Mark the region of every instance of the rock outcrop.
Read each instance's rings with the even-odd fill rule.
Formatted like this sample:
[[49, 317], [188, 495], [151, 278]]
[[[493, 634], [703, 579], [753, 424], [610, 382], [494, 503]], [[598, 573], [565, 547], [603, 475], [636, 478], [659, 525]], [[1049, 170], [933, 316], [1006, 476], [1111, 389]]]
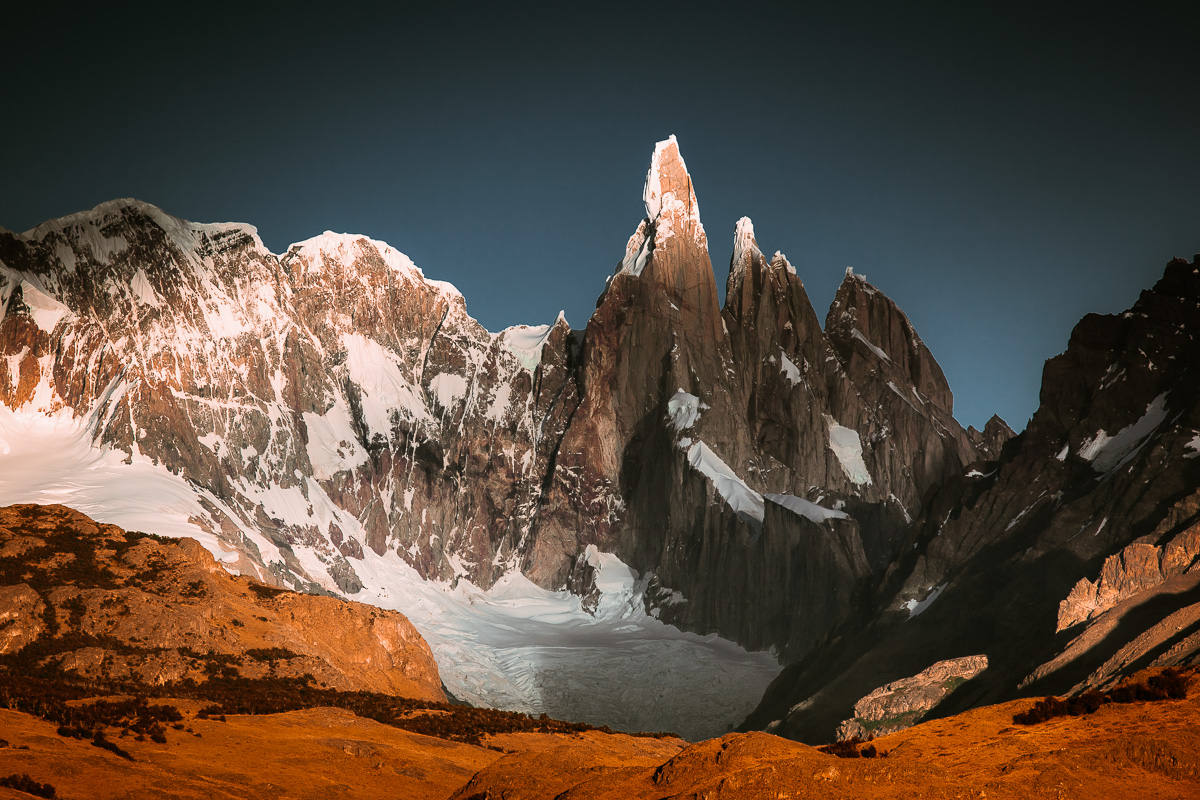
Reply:
[[445, 701], [437, 669], [428, 645], [402, 614], [329, 597], [283, 591], [243, 577], [232, 576], [192, 539], [160, 540], [94, 522], [81, 513], [59, 506], [25, 505], [0, 508], [0, 614], [0, 655], [24, 658], [26, 672], [58, 671], [97, 681], [130, 680], [155, 686], [190, 679], [202, 682], [215, 673], [249, 678], [312, 676], [319, 685], [346, 691], [368, 691], [424, 700]]
[[1096, 580], [1081, 579], [1059, 606], [1057, 632], [1075, 625], [1099, 616], [1119, 603], [1161, 584], [1173, 577], [1192, 571], [1200, 554], [1200, 524], [1195, 524], [1175, 536], [1164, 546], [1138, 542], [1128, 545], [1118, 553], [1107, 558]]
[[858, 701], [854, 707], [854, 717], [843, 721], [837, 730], [837, 739], [842, 742], [852, 738], [866, 739], [896, 732], [918, 723], [948, 695], [961, 685], [987, 668], [988, 660], [986, 656], [969, 656], [938, 662], [914, 676], [889, 683], [875, 690]]

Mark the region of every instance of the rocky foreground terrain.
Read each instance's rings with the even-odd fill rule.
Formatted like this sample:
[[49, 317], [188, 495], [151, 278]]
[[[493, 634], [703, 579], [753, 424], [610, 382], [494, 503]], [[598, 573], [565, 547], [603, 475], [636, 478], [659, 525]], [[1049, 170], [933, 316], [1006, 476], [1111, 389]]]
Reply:
[[436, 665], [425, 641], [401, 614], [332, 598], [286, 592], [230, 574], [192, 539], [163, 540], [96, 523], [80, 513], [60, 506], [27, 505], [0, 509], [0, 653], [9, 679], [38, 675], [100, 684], [125, 681], [150, 686], [207, 680], [210, 676], [235, 674], [249, 679], [310, 677], [319, 685], [346, 691], [371, 691], [431, 701], [444, 701]]
[[[325, 798], [629, 798], [1117, 797], [1194, 798], [1200, 772], [1200, 681], [1188, 671], [1170, 678], [1175, 693], [1152, 701], [1131, 690], [1098, 700], [1080, 716], [1022, 719], [1036, 706], [1032, 699], [985, 707], [862, 742], [818, 749], [764, 733], [731, 734], [695, 744], [664, 734], [630, 736], [542, 718], [445, 705], [428, 648], [401, 615], [338, 599], [298, 594], [232, 575], [194, 542], [159, 539], [96, 523], [69, 509], [29, 505], [0, 509], [0, 798]], [[932, 669], [920, 689], [983, 664], [972, 663]], [[1161, 680], [1154, 671], [1131, 682], [1146, 689]]]
[[[53, 787], [58, 798], [306, 798], [521, 799], [744, 798], [1069, 798], [1112, 797], [1168, 800], [1194, 798], [1200, 778], [1200, 696], [1193, 688], [1186, 700], [1104, 706], [1089, 716], [1058, 718], [1034, 725], [1015, 725], [1012, 717], [1034, 705], [1029, 699], [985, 707], [875, 739], [876, 758], [843, 758], [765, 733], [733, 734], [692, 745], [677, 739], [642, 738], [594, 731], [555, 734], [532, 732], [488, 735], [477, 745], [409, 732], [336, 708], [320, 707], [275, 714], [206, 716], [198, 702], [165, 698], [179, 711], [181, 730], [168, 729], [165, 743], [114, 738], [130, 758], [56, 732], [56, 724], [29, 714], [0, 709], [0, 779], [13, 774]], [[0, 787], [0, 799], [28, 800], [29, 795]]]

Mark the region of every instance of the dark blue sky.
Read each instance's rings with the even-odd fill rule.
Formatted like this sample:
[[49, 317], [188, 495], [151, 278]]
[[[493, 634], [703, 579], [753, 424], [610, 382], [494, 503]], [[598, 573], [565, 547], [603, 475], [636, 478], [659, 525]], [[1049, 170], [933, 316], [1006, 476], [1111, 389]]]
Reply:
[[507, 9], [436, 3], [371, 12], [345, 3], [267, 12], [241, 7], [96, 4], [47, 12], [8, 10], [0, 67], [5, 78], [0, 225], [17, 231], [115, 197], [135, 196], [192, 221], [250, 221], [274, 251], [327, 229], [368, 234], [407, 252], [431, 277], [452, 281], [465, 293], [469, 311], [489, 328], [551, 321], [560, 308], [581, 329], [642, 213], [641, 184], [654, 143], [674, 132], [693, 176], [720, 286], [724, 286], [736, 218], [751, 216], [764, 251], [783, 250], [797, 267], [822, 318], [848, 264], [905, 308], [952, 382], [959, 420], [979, 427], [996, 411], [1020, 430], [1036, 407], [1042, 362], [1065, 348], [1070, 329], [1083, 313], [1121, 311], [1160, 275], [1166, 260], [1200, 251], [1200, 24], [1195, 11], [1131, 9], [1123, 16], [1099, 16], [1095, 6], [1063, 12], [1011, 4], [819, 4], [780, 11], [739, 2], [726, 7], [661, 3]]

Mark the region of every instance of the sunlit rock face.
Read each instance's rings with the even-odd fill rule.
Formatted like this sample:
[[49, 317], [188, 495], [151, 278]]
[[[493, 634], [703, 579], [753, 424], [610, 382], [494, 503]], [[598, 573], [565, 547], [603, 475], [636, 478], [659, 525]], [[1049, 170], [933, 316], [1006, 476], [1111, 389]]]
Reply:
[[[527, 530], [557, 425], [547, 416], [567, 378], [572, 338], [566, 322], [490, 334], [466, 314], [463, 297], [450, 285], [428, 279], [404, 256], [381, 242], [329, 233], [293, 246], [280, 259], [265, 250], [251, 226], [189, 224], [137, 201], [117, 201], [20, 235], [0, 234], [4, 309], [0, 343], [11, 367], [0, 378], [0, 391], [9, 409], [46, 413], [64, 411], [86, 418], [96, 444], [159, 463], [197, 485], [208, 514], [195, 522], [247, 556], [263, 575], [273, 573], [293, 584], [352, 591], [355, 562], [364, 552], [401, 551], [425, 576], [447, 579], [464, 574], [486, 586], [515, 558], [516, 545]], [[306, 565], [293, 552], [298, 545], [311, 553]]]
[[749, 219], [737, 223], [725, 307], [721, 306], [693, 182], [673, 136], [655, 146], [643, 189], [645, 210], [584, 331], [572, 331], [565, 319], [490, 333], [472, 318], [456, 288], [430, 278], [394, 247], [365, 237], [327, 232], [272, 255], [250, 225], [186, 223], [138, 200], [114, 201], [21, 234], [0, 232], [0, 355], [0, 398], [11, 415], [73, 418], [91, 444], [131, 463], [159, 465], [188, 483], [201, 504], [181, 520], [239, 558], [239, 568], [297, 588], [351, 595], [395, 558], [427, 578], [487, 586], [516, 569], [543, 587], [592, 593], [583, 556], [590, 544], [620, 557], [642, 576], [650, 609], [666, 621], [796, 659], [824, 640], [893, 561], [925, 495], [1003, 443], [1005, 427], [973, 439], [953, 420], [951, 395], [939, 368], [901, 311], [860, 276], [847, 276], [823, 330], [796, 270], [782, 254], [764, 258]]
[[838, 741], [844, 741], [855, 738], [865, 740], [903, 730], [917, 723], [957, 688], [987, 668], [988, 660], [986, 656], [970, 656], [938, 662], [919, 674], [881, 686], [854, 704], [854, 716], [840, 723], [837, 733]]
[[0, 654], [18, 656], [33, 643], [37, 664], [73, 677], [96, 682], [128, 681], [153, 687], [188, 680], [203, 683], [224, 668], [243, 678], [298, 678], [307, 674], [324, 686], [345, 691], [367, 691], [431, 701], [444, 701], [438, 669], [428, 645], [403, 614], [331, 597], [281, 591], [228, 574], [227, 567], [192, 539], [160, 540], [96, 522], [64, 506], [27, 504], [0, 508], [0, 545], [9, 581], [16, 571], [26, 583], [0, 587], [0, 617], [16, 621], [5, 627]]

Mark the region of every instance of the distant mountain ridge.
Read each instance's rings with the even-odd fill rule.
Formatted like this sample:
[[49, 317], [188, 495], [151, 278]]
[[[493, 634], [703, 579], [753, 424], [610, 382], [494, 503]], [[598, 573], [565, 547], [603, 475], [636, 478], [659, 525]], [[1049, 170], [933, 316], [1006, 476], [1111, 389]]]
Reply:
[[[507, 570], [519, 569], [543, 586], [591, 592], [581, 555], [589, 544], [615, 554], [653, 579], [662, 618], [796, 657], [818, 640], [861, 579], [889, 563], [906, 517], [915, 514], [925, 493], [984, 454], [953, 419], [946, 380], [900, 310], [859, 276], [846, 276], [824, 334], [796, 273], [783, 256], [765, 261], [747, 219], [739, 223], [725, 309], [721, 310], [692, 182], [673, 138], [656, 146], [643, 193], [647, 211], [584, 332], [572, 331], [562, 317], [549, 325], [490, 333], [468, 315], [463, 297], [450, 284], [429, 280], [403, 253], [364, 237], [327, 233], [272, 255], [249, 225], [188, 223], [138, 201], [114, 201], [21, 234], [0, 233], [0, 346], [11, 368], [0, 376], [0, 396], [10, 409], [88, 416], [94, 442], [162, 464], [194, 485], [208, 516], [192, 520], [242, 556], [241, 566], [293, 586], [354, 594], [357, 561], [392, 551], [430, 579], [465, 577], [485, 588]], [[809, 554], [788, 541], [814, 536], [838, 568], [821, 586], [765, 574], [791, 559], [802, 573]], [[828, 618], [798, 620], [788, 611], [798, 591], [828, 598]], [[818, 523], [775, 495], [844, 508], [848, 516]], [[779, 551], [766, 553], [759, 540], [778, 540]], [[680, 417], [672, 397], [690, 409]]]
[[[827, 736], [859, 699], [885, 683], [917, 674], [938, 660], [987, 654], [990, 666], [969, 687], [996, 680], [985, 698], [1001, 699], [1053, 653], [1045, 648], [1006, 654], [991, 651], [1054, 609], [1080, 579], [1096, 577], [1102, 561], [1152, 530], [1165, 507], [1198, 482], [1191, 459], [1174, 479], [1145, 464], [1169, 426], [1174, 459], [1191, 426], [1191, 332], [1195, 266], [1174, 261], [1160, 285], [1117, 324], [1084, 319], [1066, 354], [1049, 362], [1040, 411], [1020, 438], [997, 416], [981, 432], [958, 425], [945, 375], [903, 312], [875, 286], [848, 270], [822, 326], [795, 269], [780, 252], [767, 259], [747, 218], [737, 222], [725, 303], [721, 307], [693, 183], [673, 137], [656, 145], [642, 193], [646, 208], [584, 331], [572, 331], [564, 319], [490, 333], [468, 314], [463, 296], [449, 284], [428, 279], [402, 252], [366, 237], [327, 233], [272, 255], [250, 225], [186, 223], [138, 200], [114, 201], [18, 235], [0, 230], [0, 399], [10, 415], [75, 417], [94, 445], [162, 466], [187, 482], [199, 503], [186, 520], [230, 568], [298, 589], [355, 595], [365, 578], [409, 565], [427, 579], [488, 586], [515, 570], [544, 587], [597, 596], [597, 570], [588, 552], [614, 553], [643, 577], [650, 613], [688, 630], [717, 634], [799, 665], [783, 675], [752, 722], [802, 737]], [[992, 634], [978, 620], [999, 620], [965, 577], [979, 573], [979, 586], [1036, 583], [1037, 602], [1014, 613], [1011, 631]], [[1087, 544], [1043, 532], [1063, 507], [1137, 522], [1097, 529]], [[1158, 487], [1136, 502], [1137, 480], [1120, 477], [1132, 467]], [[1053, 569], [1019, 567], [1025, 547]], [[1096, 393], [1123, 380], [1137, 391]]]

